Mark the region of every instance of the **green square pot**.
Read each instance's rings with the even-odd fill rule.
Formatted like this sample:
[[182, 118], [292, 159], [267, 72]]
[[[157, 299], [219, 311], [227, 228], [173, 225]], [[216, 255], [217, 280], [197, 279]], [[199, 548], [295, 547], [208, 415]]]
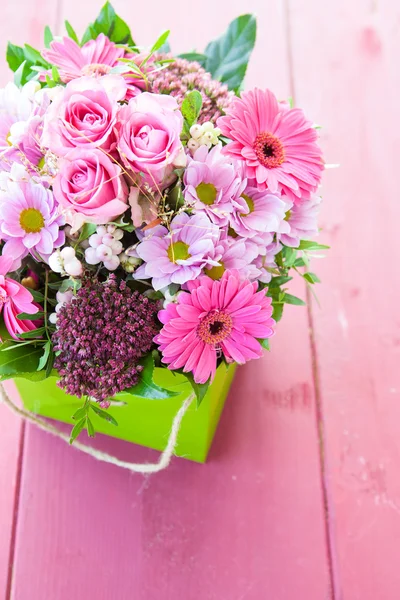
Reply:
[[[111, 406], [108, 410], [117, 421], [119, 426], [113, 425], [95, 415], [91, 416], [96, 432], [159, 450], [165, 449], [173, 420], [183, 402], [192, 392], [191, 386], [185, 377], [163, 368], [155, 368], [154, 373], [154, 381], [160, 386], [179, 393], [179, 395], [165, 400], [157, 400], [145, 399], [122, 393], [118, 395], [118, 402]], [[217, 370], [215, 378], [198, 409], [194, 401], [184, 416], [179, 433], [175, 454], [197, 462], [205, 462], [236, 368], [234, 364], [227, 367], [222, 363]], [[65, 394], [56, 384], [57, 378], [51, 377], [38, 383], [20, 378], [14, 380], [26, 409], [37, 414], [67, 423], [73, 424], [72, 414], [82, 405], [82, 399]]]

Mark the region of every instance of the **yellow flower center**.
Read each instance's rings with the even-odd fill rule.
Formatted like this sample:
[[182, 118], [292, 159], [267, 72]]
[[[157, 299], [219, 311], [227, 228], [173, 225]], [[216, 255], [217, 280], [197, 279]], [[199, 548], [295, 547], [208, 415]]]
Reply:
[[188, 251], [189, 247], [186, 243], [182, 242], [176, 242], [170, 244], [167, 251], [168, 257], [171, 262], [175, 263], [179, 260], [185, 260], [191, 257], [190, 253]]
[[248, 195], [244, 194], [241, 196], [245, 201], [249, 209], [249, 212], [247, 213], [241, 213], [240, 217], [241, 216], [244, 217], [249, 215], [250, 214], [254, 211], [254, 201]]
[[285, 219], [285, 221], [289, 221], [289, 220], [291, 217], [292, 211], [290, 210], [288, 210], [285, 215], [284, 221]]
[[42, 213], [38, 210], [34, 208], [29, 208], [23, 210], [20, 214], [19, 222], [22, 229], [27, 233], [35, 233], [40, 232], [44, 225], [44, 219]]
[[39, 160], [38, 165], [37, 164], [39, 170], [43, 170], [43, 169], [45, 165], [45, 158], [44, 156]]
[[6, 141], [9, 146], [12, 146], [12, 144], [10, 140], [11, 136], [11, 132], [9, 131], [6, 137]]
[[214, 280], [219, 280], [222, 276], [225, 271], [225, 268], [222, 262], [220, 266], [213, 266], [213, 267], [209, 269], [205, 269], [205, 272], [207, 276]]
[[206, 183], [202, 182], [196, 188], [196, 192], [198, 197], [201, 202], [207, 205], [213, 205], [216, 199], [217, 195], [217, 190], [214, 185], [210, 183]]

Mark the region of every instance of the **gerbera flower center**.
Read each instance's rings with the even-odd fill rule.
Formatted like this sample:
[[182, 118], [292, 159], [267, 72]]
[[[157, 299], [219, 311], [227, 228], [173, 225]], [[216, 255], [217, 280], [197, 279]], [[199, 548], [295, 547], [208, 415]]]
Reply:
[[13, 145], [11, 141], [11, 131], [9, 131], [6, 137], [6, 141], [9, 146], [11, 147]]
[[19, 222], [22, 229], [27, 233], [35, 233], [40, 232], [44, 225], [44, 219], [42, 213], [38, 209], [32, 208], [21, 210]]
[[248, 213], [241, 213], [240, 217], [241, 216], [244, 217], [250, 214], [254, 211], [254, 202], [252, 198], [245, 194], [242, 194], [241, 196], [245, 201], [247, 205], [249, 210]]
[[170, 244], [167, 251], [168, 257], [171, 262], [175, 263], [179, 260], [186, 260], [191, 257], [189, 251], [189, 246], [183, 242], [179, 241]]
[[207, 205], [213, 205], [216, 199], [217, 195], [217, 190], [214, 185], [210, 183], [205, 183], [203, 182], [196, 186], [196, 192], [198, 197], [201, 202]]
[[268, 132], [262, 132], [256, 136], [253, 147], [259, 161], [262, 165], [270, 169], [280, 166], [285, 161], [285, 153], [283, 145], [279, 138]]
[[215, 310], [208, 313], [206, 317], [202, 319], [200, 324], [197, 329], [197, 334], [203, 342], [212, 345], [216, 345], [222, 342], [226, 338], [228, 337], [232, 330], [233, 324], [231, 316], [226, 312], [218, 310]]
[[290, 210], [288, 210], [285, 214], [284, 220], [287, 221], [289, 221], [291, 217], [292, 211]]
[[104, 75], [109, 73], [111, 69], [111, 66], [103, 64], [88, 64], [90, 65], [85, 65], [82, 69], [82, 73], [85, 75], [89, 76], [94, 75]]

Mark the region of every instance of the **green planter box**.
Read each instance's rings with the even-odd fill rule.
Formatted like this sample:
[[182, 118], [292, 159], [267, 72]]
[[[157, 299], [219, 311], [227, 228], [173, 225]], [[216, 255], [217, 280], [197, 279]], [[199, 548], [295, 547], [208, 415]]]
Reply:
[[[193, 392], [190, 384], [185, 377], [179, 374], [175, 375], [167, 369], [156, 368], [154, 372], [154, 380], [159, 386], [181, 393], [177, 396], [164, 400], [149, 400], [122, 393], [118, 395], [118, 404], [112, 406], [108, 409], [118, 422], [117, 427], [92, 414], [91, 418], [97, 432], [159, 450], [165, 449], [173, 420], [183, 401]], [[199, 408], [194, 401], [184, 416], [179, 433], [176, 454], [198, 462], [205, 462], [237, 365], [226, 366], [222, 364], [217, 370], [215, 378]], [[43, 381], [34, 383], [22, 378], [14, 379], [25, 407], [31, 412], [63, 422], [73, 424], [72, 415], [82, 404], [82, 399], [65, 394], [56, 384], [56, 377], [51, 377]]]

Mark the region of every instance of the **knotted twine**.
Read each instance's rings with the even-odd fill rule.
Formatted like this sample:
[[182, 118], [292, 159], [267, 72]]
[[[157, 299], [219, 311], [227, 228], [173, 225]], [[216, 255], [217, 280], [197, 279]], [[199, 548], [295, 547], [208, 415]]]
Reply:
[[[114, 465], [132, 472], [145, 474], [158, 472], [168, 467], [174, 454], [178, 436], [183, 417], [189, 408], [195, 397], [194, 392], [184, 401], [174, 418], [166, 447], [161, 454], [158, 462], [154, 463], [136, 463], [128, 461], [122, 461], [115, 456], [101, 451], [91, 447], [78, 441], [73, 442], [73, 447], [90, 456], [99, 461]], [[69, 436], [50, 423], [31, 412], [17, 406], [11, 399], [5, 389], [3, 384], [0, 384], [0, 398], [13, 412], [27, 421], [34, 424], [40, 429], [51, 434], [69, 444], [70, 440]]]

